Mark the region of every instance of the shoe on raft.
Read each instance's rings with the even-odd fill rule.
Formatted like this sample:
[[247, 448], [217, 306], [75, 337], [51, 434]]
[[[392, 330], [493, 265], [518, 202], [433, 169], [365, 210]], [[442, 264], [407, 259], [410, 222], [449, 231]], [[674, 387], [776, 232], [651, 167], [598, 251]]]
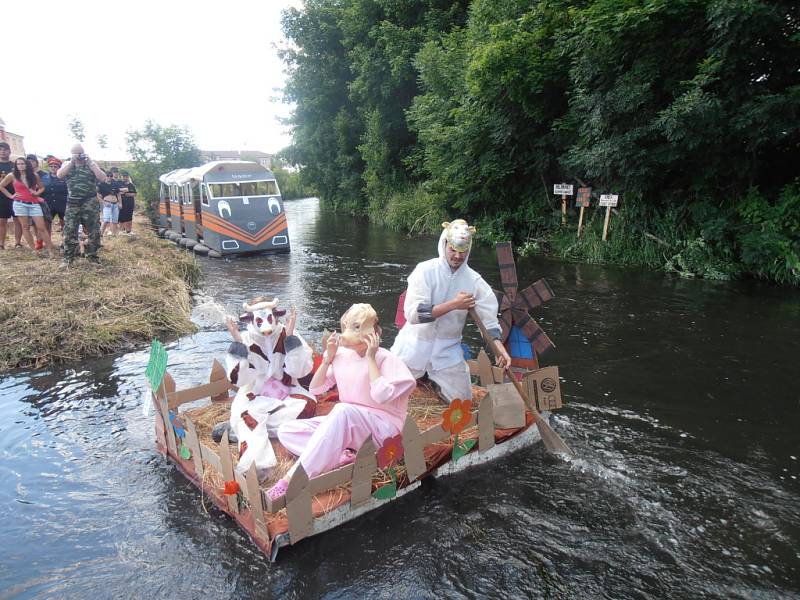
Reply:
[[285, 479], [281, 479], [267, 491], [267, 495], [270, 500], [274, 501], [285, 495], [288, 488], [288, 483]]

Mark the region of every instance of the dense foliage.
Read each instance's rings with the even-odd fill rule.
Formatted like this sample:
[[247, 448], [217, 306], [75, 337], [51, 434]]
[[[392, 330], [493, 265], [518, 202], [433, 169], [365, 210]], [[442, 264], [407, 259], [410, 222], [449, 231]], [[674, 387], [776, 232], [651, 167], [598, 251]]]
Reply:
[[202, 163], [199, 151], [189, 130], [178, 126], [164, 127], [148, 120], [141, 129], [128, 132], [126, 138], [127, 151], [132, 158], [131, 177], [137, 187], [138, 198], [144, 202], [146, 212], [153, 222], [158, 222], [159, 185], [159, 176], [174, 169], [198, 166]]
[[[682, 274], [724, 278], [749, 273], [778, 281], [800, 283], [800, 245], [797, 220], [800, 209], [800, 5], [792, 0], [471, 0], [307, 0], [303, 9], [286, 11], [283, 28], [291, 44], [283, 53], [291, 74], [285, 94], [295, 105], [293, 146], [286, 151], [293, 163], [304, 165], [302, 176], [329, 205], [406, 228], [432, 228], [446, 216], [463, 215], [479, 222], [479, 229], [488, 239], [511, 236], [531, 249], [549, 249], [565, 256], [665, 266]], [[589, 181], [596, 191], [618, 193], [623, 200], [608, 245], [595, 240], [601, 219], [592, 219], [586, 238], [576, 241], [574, 228], [561, 228], [552, 193], [552, 183]]]

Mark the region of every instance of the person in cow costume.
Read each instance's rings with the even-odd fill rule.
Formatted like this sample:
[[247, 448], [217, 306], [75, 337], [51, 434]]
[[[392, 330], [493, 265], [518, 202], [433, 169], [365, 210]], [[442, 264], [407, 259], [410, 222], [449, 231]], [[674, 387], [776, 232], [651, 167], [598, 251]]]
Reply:
[[274, 466], [277, 461], [269, 438], [276, 436], [277, 429], [282, 423], [313, 414], [316, 403], [314, 397], [302, 384], [308, 385], [313, 367], [313, 350], [295, 331], [296, 313], [294, 307], [285, 325], [279, 320], [287, 311], [278, 309], [279, 298], [258, 297], [243, 305], [245, 312], [240, 318], [246, 325], [246, 330], [241, 333], [232, 318], [226, 321], [233, 340], [226, 357], [228, 377], [239, 389], [232, 403], [229, 424], [238, 441], [240, 456], [236, 471], [244, 473], [254, 461], [258, 470], [262, 473]]
[[371, 434], [377, 445], [401, 432], [406, 418], [408, 399], [417, 383], [404, 362], [384, 348], [380, 348], [380, 328], [375, 310], [368, 304], [353, 304], [341, 318], [341, 334], [332, 334], [327, 340], [323, 361], [315, 373], [309, 388], [314, 394], [322, 394], [334, 385], [338, 385], [339, 401], [327, 416], [285, 422], [279, 429], [278, 437], [283, 446], [298, 457], [294, 467], [268, 491], [269, 498], [276, 499], [285, 494], [290, 479], [297, 465], [301, 464], [309, 477], [314, 477], [339, 465], [354, 460], [356, 452]]

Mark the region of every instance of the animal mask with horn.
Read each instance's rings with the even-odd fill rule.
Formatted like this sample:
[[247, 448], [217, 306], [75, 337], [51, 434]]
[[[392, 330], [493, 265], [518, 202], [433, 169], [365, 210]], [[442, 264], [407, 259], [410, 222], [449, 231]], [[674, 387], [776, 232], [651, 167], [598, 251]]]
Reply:
[[287, 311], [276, 309], [280, 300], [276, 297], [271, 300], [263, 296], [252, 298], [249, 302], [244, 302], [243, 307], [246, 312], [239, 317], [240, 321], [247, 323], [248, 329], [253, 333], [263, 336], [267, 336], [273, 333], [279, 326], [278, 318], [285, 315]]

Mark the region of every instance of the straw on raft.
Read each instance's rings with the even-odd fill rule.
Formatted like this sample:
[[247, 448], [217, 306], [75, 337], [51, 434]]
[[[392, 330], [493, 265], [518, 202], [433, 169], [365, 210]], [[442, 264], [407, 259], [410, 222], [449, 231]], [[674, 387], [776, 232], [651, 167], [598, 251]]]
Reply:
[[[421, 431], [441, 423], [441, 416], [447, 406], [431, 387], [423, 385], [418, 387], [409, 399], [408, 415], [412, 417]], [[219, 453], [219, 445], [212, 439], [211, 432], [216, 423], [229, 420], [231, 401], [212, 403], [206, 406], [185, 411], [194, 424], [199, 438], [202, 443]], [[287, 473], [296, 461], [295, 457], [286, 451], [276, 440], [271, 440], [278, 461], [269, 478], [260, 483], [262, 489], [268, 489]], [[373, 487], [378, 487], [391, 481], [388, 471], [378, 469], [372, 476]], [[207, 476], [214, 485], [221, 488], [224, 483], [222, 476], [209, 465], [204, 464], [207, 473], [211, 471]], [[401, 485], [406, 479], [405, 465], [401, 463], [395, 467], [395, 473]], [[459, 436], [461, 440], [477, 438], [477, 426], [466, 430]], [[473, 395], [476, 402], [486, 394], [485, 390], [473, 386]], [[234, 466], [238, 461], [239, 457], [237, 445], [232, 443], [230, 447]], [[350, 483], [337, 487], [343, 494], [349, 492]], [[333, 507], [337, 505], [328, 494], [326, 502]]]
[[[0, 373], [19, 367], [39, 368], [56, 363], [109, 354], [149, 342], [159, 335], [181, 335], [193, 332], [195, 328], [191, 321], [191, 287], [199, 277], [199, 265], [192, 254], [177, 250], [173, 244], [157, 237], [143, 216], [137, 214], [134, 219], [135, 236], [104, 237], [99, 255], [102, 264], [96, 266], [78, 258], [67, 271], [59, 269], [60, 258], [48, 259], [46, 251], [14, 250], [12, 238], [6, 239], [6, 250], [0, 250], [0, 352]], [[56, 248], [61, 242], [61, 234], [54, 232], [53, 241]]]

